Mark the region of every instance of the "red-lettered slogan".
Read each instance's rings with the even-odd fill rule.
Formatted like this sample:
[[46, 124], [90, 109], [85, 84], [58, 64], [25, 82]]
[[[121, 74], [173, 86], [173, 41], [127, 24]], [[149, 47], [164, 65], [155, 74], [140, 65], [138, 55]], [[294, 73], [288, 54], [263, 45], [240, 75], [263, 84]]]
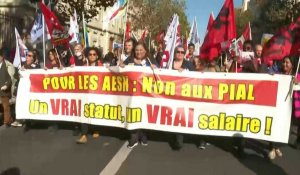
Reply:
[[31, 84], [30, 91], [34, 93], [87, 93], [113, 95], [140, 96], [192, 101], [228, 104], [233, 104], [242, 103], [267, 106], [276, 106], [277, 101], [278, 81], [256, 80], [244, 80], [197, 78], [161, 75], [158, 77], [151, 74], [147, 74], [140, 72], [111, 73], [107, 72], [70, 72], [72, 73], [54, 74], [31, 74], [30, 77]]

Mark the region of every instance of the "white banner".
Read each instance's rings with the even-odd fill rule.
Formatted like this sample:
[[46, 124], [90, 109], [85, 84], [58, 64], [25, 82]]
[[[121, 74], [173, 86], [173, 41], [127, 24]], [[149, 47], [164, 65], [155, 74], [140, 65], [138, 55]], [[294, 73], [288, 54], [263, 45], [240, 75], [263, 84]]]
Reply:
[[134, 67], [129, 66], [124, 68], [115, 67], [108, 69], [104, 67], [89, 67], [89, 71], [84, 67], [69, 68], [62, 70], [29, 70], [23, 71], [19, 86], [16, 107], [17, 119], [52, 120], [68, 121], [107, 126], [126, 128], [130, 130], [139, 128], [164, 131], [203, 135], [222, 136], [236, 136], [288, 143], [291, 114], [291, 97], [286, 98], [290, 87], [291, 77], [284, 75], [250, 74], [181, 72], [170, 70], [155, 70], [155, 76], [150, 68]]

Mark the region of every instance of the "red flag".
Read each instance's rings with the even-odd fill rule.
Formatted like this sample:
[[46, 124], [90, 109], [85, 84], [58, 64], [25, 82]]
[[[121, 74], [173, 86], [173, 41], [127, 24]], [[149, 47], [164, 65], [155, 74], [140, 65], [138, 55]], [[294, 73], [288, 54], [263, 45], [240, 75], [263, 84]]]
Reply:
[[213, 13], [211, 13], [209, 19], [207, 27], [207, 31], [208, 31], [212, 28], [214, 21], [214, 17]]
[[236, 38], [236, 31], [235, 14], [234, 9], [233, 0], [226, 0], [222, 8], [217, 17], [213, 23], [212, 27], [209, 30], [205, 38], [207, 43], [207, 45], [213, 45]]
[[221, 45], [219, 44], [215, 44], [217, 45], [212, 45], [208, 47], [203, 47], [203, 44], [202, 47], [200, 49], [200, 58], [205, 59], [213, 60], [214, 59], [219, 56], [219, 54], [221, 51]]
[[178, 23], [177, 30], [177, 36], [176, 43], [176, 47], [180, 45], [182, 45], [181, 36], [181, 28], [180, 23]]
[[300, 28], [299, 28], [294, 32], [296, 33], [295, 36], [294, 42], [291, 49], [290, 55], [297, 56], [299, 56], [300, 54]]
[[266, 63], [270, 61], [271, 60], [280, 60], [287, 56], [293, 55], [297, 55], [297, 54], [299, 47], [299, 40], [300, 20], [300, 16], [295, 24], [294, 22], [287, 27], [284, 27], [276, 34], [264, 45], [263, 50], [262, 57], [264, 62]]
[[165, 30], [160, 31], [156, 36], [155, 39], [157, 43], [162, 43], [165, 36]]
[[252, 40], [251, 28], [250, 23], [249, 21], [245, 27], [244, 32], [243, 30], [242, 36], [243, 36], [245, 40]]
[[44, 16], [45, 21], [47, 25], [51, 38], [52, 44], [55, 46], [59, 44], [63, 44], [68, 43], [71, 38], [66, 30], [65, 32], [64, 29], [62, 25], [60, 25], [58, 20], [54, 13], [49, 10], [45, 4], [41, 1], [40, 0], [40, 4], [42, 12]]
[[236, 33], [235, 16], [234, 9], [233, 0], [226, 0], [224, 4], [217, 17], [211, 26], [210, 28], [208, 23], [208, 26], [209, 30], [200, 49], [200, 57], [203, 58], [213, 59], [218, 56], [221, 50], [221, 43], [227, 41], [229, 41], [235, 38], [236, 38]]
[[125, 40], [131, 39], [130, 38], [131, 36], [130, 35], [131, 31], [130, 33], [130, 23], [128, 20], [126, 23], [126, 27]]
[[296, 28], [294, 31], [295, 35], [294, 36], [294, 41], [292, 46], [290, 55], [297, 56], [299, 56], [300, 54], [300, 17], [299, 17], [296, 22], [295, 24]]
[[243, 43], [248, 40], [252, 40], [251, 28], [250, 23], [249, 21], [246, 25], [242, 34], [237, 40], [238, 49], [241, 50], [243, 50]]
[[144, 41], [146, 37], [147, 37], [149, 33], [148, 28], [145, 28], [141, 36], [140, 40]]

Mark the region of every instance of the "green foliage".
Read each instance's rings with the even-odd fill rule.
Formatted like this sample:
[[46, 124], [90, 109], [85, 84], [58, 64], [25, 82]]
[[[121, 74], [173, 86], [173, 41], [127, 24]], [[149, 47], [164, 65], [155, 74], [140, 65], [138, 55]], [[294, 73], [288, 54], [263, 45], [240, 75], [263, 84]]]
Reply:
[[235, 15], [237, 31], [237, 36], [240, 36], [242, 33], [247, 23], [249, 22], [251, 23], [253, 21], [254, 17], [251, 11], [249, 10], [246, 11], [242, 13], [240, 9], [235, 9]]
[[166, 30], [169, 24], [171, 18], [174, 13], [177, 13], [179, 17], [181, 28], [181, 34], [186, 34], [189, 30], [189, 25], [187, 17], [185, 13], [186, 7], [186, 0], [134, 0], [130, 6], [130, 10], [133, 15], [130, 16], [132, 23], [133, 30], [144, 29], [146, 26], [152, 34], [152, 40], [156, 34], [162, 30]]
[[294, 0], [261, 0], [257, 1], [252, 1], [252, 6], [254, 3], [254, 7], [247, 11], [243, 12], [236, 10], [236, 19], [238, 34], [240, 34], [244, 27], [248, 19], [251, 23], [253, 40], [258, 43], [260, 40], [263, 33], [275, 33], [282, 27], [287, 25], [296, 20], [300, 13], [300, 2], [295, 4]]
[[64, 22], [69, 21], [69, 16], [74, 13], [74, 9], [75, 9], [77, 13], [78, 19], [80, 22], [82, 19], [82, 13], [84, 13], [85, 19], [87, 21], [89, 21], [94, 17], [98, 15], [101, 8], [107, 9], [105, 8], [112, 6], [113, 6], [116, 1], [117, 0], [59, 0], [55, 5], [55, 11], [60, 21], [64, 23]]

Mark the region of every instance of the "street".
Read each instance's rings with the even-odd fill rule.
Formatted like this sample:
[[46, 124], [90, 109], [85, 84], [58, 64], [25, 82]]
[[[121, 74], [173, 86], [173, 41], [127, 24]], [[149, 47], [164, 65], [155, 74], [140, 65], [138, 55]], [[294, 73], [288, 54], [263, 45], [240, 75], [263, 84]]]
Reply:
[[[127, 131], [122, 129], [105, 127], [101, 127], [100, 138], [94, 140], [90, 135], [87, 144], [81, 145], [76, 144], [75, 141], [78, 137], [72, 135], [71, 126], [63, 127], [53, 134], [48, 131], [47, 126], [38, 126], [24, 133], [24, 128], [7, 128], [1, 127], [0, 132], [0, 169], [1, 175], [6, 175], [5, 172], [10, 174], [31, 175], [64, 175], [68, 174], [77, 175], [94, 175], [103, 174], [134, 175], [171, 174], [175, 175], [184, 174], [213, 174], [211, 175], [239, 174], [250, 175], [255, 174], [298, 175], [300, 168], [297, 163], [300, 161], [300, 151], [296, 150], [288, 145], [282, 146], [283, 157], [270, 161], [267, 159], [267, 143], [263, 141], [246, 140], [246, 158], [238, 158], [235, 148], [232, 145], [232, 139], [228, 138], [209, 138], [210, 145], [204, 150], [200, 150], [194, 145], [198, 137], [186, 134], [184, 147], [178, 151], [172, 150], [169, 143], [173, 139], [173, 134], [154, 131], [148, 131], [149, 141], [148, 146], [138, 146], [131, 150], [126, 147], [127, 143]], [[291, 134], [290, 143], [295, 140], [294, 134]]]

